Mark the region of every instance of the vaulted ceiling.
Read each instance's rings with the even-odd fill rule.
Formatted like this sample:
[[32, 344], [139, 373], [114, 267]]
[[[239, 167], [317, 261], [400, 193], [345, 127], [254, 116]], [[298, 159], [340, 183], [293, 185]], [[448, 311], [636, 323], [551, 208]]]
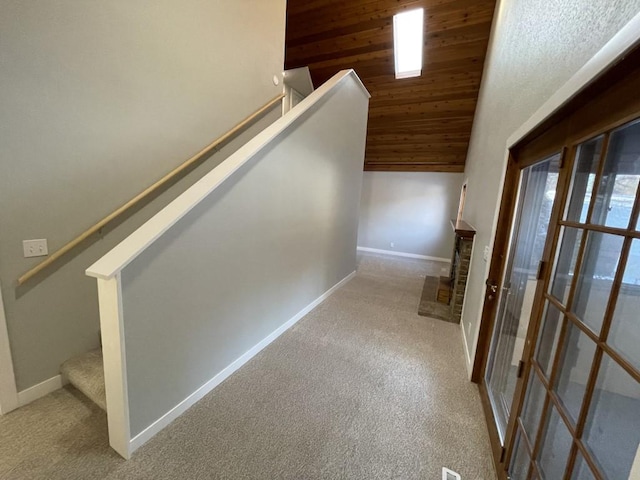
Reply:
[[[371, 93], [371, 98], [365, 162], [365, 170], [463, 172], [496, 0], [287, 0], [286, 69], [309, 66], [314, 84], [318, 86], [340, 70], [353, 67]], [[419, 7], [425, 8], [424, 64], [421, 77], [396, 80], [394, 70], [393, 39], [393, 14]]]

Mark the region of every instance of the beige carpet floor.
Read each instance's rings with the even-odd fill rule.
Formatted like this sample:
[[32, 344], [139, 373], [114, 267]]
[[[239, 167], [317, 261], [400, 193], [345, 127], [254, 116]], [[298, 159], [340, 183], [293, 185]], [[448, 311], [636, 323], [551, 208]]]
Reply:
[[459, 326], [416, 315], [425, 274], [437, 275], [441, 265], [422, 261], [391, 259], [374, 255], [360, 256], [357, 276], [171, 425], [135, 453], [131, 461], [124, 461], [108, 447], [105, 413], [69, 386], [0, 418], [0, 479], [441, 479], [443, 465], [461, 473], [463, 480], [495, 479], [489, 444], [477, 387], [467, 381]]

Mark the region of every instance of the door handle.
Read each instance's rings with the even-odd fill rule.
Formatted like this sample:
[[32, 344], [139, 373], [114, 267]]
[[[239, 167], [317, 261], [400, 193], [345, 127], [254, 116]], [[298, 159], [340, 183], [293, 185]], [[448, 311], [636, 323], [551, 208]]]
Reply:
[[493, 280], [491, 279], [487, 279], [485, 283], [487, 287], [487, 290], [489, 294], [487, 297], [488, 300], [493, 300], [495, 297], [496, 292], [497, 294], [498, 287], [497, 283]]

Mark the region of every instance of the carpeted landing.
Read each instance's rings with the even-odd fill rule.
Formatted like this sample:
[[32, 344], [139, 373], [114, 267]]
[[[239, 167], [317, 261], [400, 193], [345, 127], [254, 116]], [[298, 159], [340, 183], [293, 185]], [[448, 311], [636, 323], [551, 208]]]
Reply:
[[0, 418], [0, 479], [434, 479], [441, 479], [443, 465], [460, 473], [463, 480], [495, 479], [486, 429], [477, 388], [467, 380], [459, 326], [416, 315], [425, 274], [438, 274], [441, 265], [422, 261], [391, 259], [374, 255], [360, 256], [357, 276], [171, 425], [135, 453], [131, 461], [124, 461], [108, 447], [105, 413], [70, 386]]

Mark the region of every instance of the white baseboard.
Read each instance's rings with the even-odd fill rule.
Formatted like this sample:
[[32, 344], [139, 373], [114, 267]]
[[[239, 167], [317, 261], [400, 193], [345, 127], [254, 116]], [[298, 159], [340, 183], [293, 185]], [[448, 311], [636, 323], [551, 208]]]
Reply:
[[469, 379], [471, 379], [472, 371], [472, 363], [471, 358], [469, 354], [468, 342], [467, 341], [466, 334], [463, 322], [461, 321], [462, 342], [465, 356], [466, 366], [467, 372]]
[[393, 256], [409, 258], [421, 259], [425, 260], [442, 262], [450, 264], [451, 259], [439, 257], [435, 257], [409, 253], [388, 250], [378, 249], [371, 248], [358, 246], [356, 250], [363, 252], [383, 254]]
[[61, 388], [64, 383], [61, 375], [56, 375], [56, 376], [42, 382], [34, 386], [18, 392], [18, 406], [21, 407], [26, 405], [40, 398]]
[[354, 271], [282, 325], [198, 389], [131, 440], [129, 446], [129, 452], [132, 453], [158, 433], [226, 379], [306, 315], [342, 286], [354, 277], [357, 272]]

